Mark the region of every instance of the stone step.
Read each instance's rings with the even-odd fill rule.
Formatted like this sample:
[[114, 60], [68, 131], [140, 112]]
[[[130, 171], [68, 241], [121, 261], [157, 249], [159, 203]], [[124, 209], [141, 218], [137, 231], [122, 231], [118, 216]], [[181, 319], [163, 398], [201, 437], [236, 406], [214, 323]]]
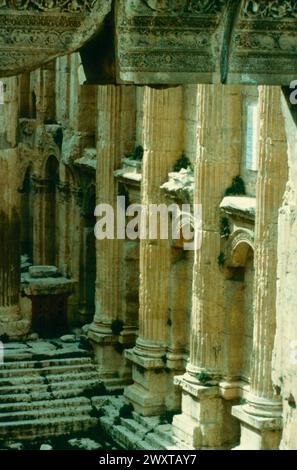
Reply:
[[152, 451], [156, 450], [155, 447], [150, 445], [146, 440], [141, 440], [143, 441], [138, 442], [137, 446], [137, 450], [141, 450]]
[[80, 371], [70, 373], [47, 375], [45, 376], [49, 383], [52, 384], [52, 383], [56, 384], [63, 381], [64, 382], [69, 382], [73, 383], [82, 381], [87, 380], [93, 380], [101, 383], [99, 379], [99, 375], [95, 368], [94, 370], [79, 372]]
[[145, 442], [147, 443], [156, 450], [173, 450], [175, 447], [175, 442], [174, 444], [171, 438], [167, 439], [165, 436], [159, 437], [161, 436], [155, 433], [156, 432], [152, 432], [147, 434], [145, 438]]
[[[13, 394], [9, 393], [1, 395], [1, 403], [26, 402], [32, 402], [44, 400], [62, 399], [78, 397], [83, 396], [86, 388], [87, 388], [86, 384], [82, 385], [78, 388], [77, 383], [75, 387], [71, 383], [68, 388], [56, 390], [57, 389], [52, 389], [52, 391], [43, 391], [37, 390], [33, 392], [28, 393], [25, 389], [23, 393]], [[90, 386], [90, 384], [87, 385]]]
[[7, 395], [9, 394], [17, 399], [17, 397], [19, 394], [36, 395], [36, 393], [49, 392], [55, 391], [55, 392], [67, 389], [71, 390], [75, 384], [75, 389], [79, 389], [83, 392], [85, 389], [93, 387], [96, 385], [100, 386], [100, 382], [97, 377], [90, 379], [75, 380], [75, 383], [71, 381], [50, 382], [49, 384], [23, 384], [12, 386], [0, 386], [0, 392], [1, 400], [3, 395]]
[[138, 444], [141, 440], [142, 438], [133, 432], [132, 432], [125, 427], [121, 425], [117, 425], [119, 426], [113, 426], [110, 430], [110, 432], [112, 439], [124, 449], [131, 450], [135, 450], [138, 448]]
[[1, 373], [5, 370], [12, 370], [17, 368], [17, 370], [22, 369], [41, 369], [51, 367], [62, 366], [66, 366], [71, 365], [71, 366], [87, 364], [93, 364], [91, 359], [88, 355], [87, 357], [76, 357], [61, 359], [63, 358], [49, 358], [41, 360], [31, 360], [18, 362], [17, 365], [14, 361], [12, 362], [5, 361], [1, 366]]
[[45, 353], [33, 352], [16, 352], [12, 351], [7, 353], [4, 349], [4, 363], [13, 362], [38, 361], [45, 360], [50, 360], [55, 358], [66, 359], [90, 357], [90, 352], [83, 349], [79, 349], [63, 348], [64, 349], [59, 349], [51, 351]]
[[49, 367], [35, 368], [26, 368], [14, 369], [16, 368], [2, 370], [2, 365], [0, 371], [0, 381], [3, 377], [6, 379], [10, 377], [21, 377], [30, 376], [38, 374], [46, 375], [55, 374], [62, 374], [66, 372], [74, 372], [74, 373], [86, 371], [93, 371], [97, 368], [90, 362], [86, 363], [54, 366]]
[[173, 435], [173, 428], [171, 424], [163, 424], [165, 425], [160, 425], [155, 428], [154, 433], [162, 439], [163, 439], [166, 441], [170, 442], [174, 445], [176, 442]]
[[81, 396], [67, 399], [44, 400], [29, 402], [23, 402], [1, 403], [0, 406], [0, 418], [2, 415], [2, 413], [11, 413], [23, 411], [39, 410], [48, 409], [57, 409], [55, 410], [66, 409], [76, 407], [85, 406], [90, 404], [90, 399]]
[[135, 412], [132, 412], [132, 415], [136, 422], [137, 422], [145, 428], [148, 432], [153, 430], [158, 426], [160, 421], [159, 419], [160, 418], [156, 416], [150, 417], [145, 417]]
[[2, 422], [0, 428], [0, 438], [5, 438], [9, 437], [9, 439], [33, 440], [41, 437], [43, 438], [71, 434], [77, 432], [82, 432], [94, 428], [98, 425], [98, 419], [82, 415], [80, 416], [76, 416], [47, 419], [36, 419], [13, 422]]
[[121, 422], [122, 426], [126, 428], [129, 431], [136, 434], [141, 437], [143, 437], [145, 436], [147, 432], [146, 428], [134, 420], [132, 419], [127, 419], [121, 418]]
[[23, 422], [32, 420], [36, 419], [37, 420], [51, 419], [66, 416], [78, 416], [89, 415], [93, 407], [90, 404], [86, 405], [58, 408], [54, 407], [50, 408], [36, 409], [24, 411], [15, 411], [12, 413], [0, 413], [0, 427], [7, 422], [15, 422], [15, 423], [19, 421]]

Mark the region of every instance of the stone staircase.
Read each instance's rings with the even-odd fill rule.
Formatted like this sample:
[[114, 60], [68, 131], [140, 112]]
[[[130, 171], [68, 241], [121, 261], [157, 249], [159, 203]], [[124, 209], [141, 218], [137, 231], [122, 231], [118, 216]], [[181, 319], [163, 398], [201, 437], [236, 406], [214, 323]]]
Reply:
[[172, 424], [160, 424], [160, 417], [144, 417], [132, 410], [130, 418], [121, 417], [121, 410], [123, 406], [128, 404], [124, 397], [120, 396], [105, 396], [105, 402], [101, 408], [104, 415], [100, 419], [100, 424], [104, 431], [123, 449], [136, 450], [192, 450], [184, 443], [176, 439], [173, 434]]
[[0, 439], [7, 439], [30, 440], [67, 435], [92, 429], [98, 425], [98, 411], [103, 403], [101, 397], [97, 396], [103, 391], [96, 369], [88, 352], [72, 346], [65, 348], [52, 349], [42, 354], [37, 354], [29, 348], [10, 350], [6, 354], [4, 364], [0, 364]]

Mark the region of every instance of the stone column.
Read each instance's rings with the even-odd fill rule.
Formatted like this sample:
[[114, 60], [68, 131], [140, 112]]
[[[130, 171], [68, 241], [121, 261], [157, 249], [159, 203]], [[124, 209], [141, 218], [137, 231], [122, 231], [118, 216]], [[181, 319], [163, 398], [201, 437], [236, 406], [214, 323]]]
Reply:
[[282, 201], [288, 176], [287, 163], [287, 150], [284, 121], [281, 109], [281, 87], [259, 87], [260, 93], [260, 115], [261, 119], [260, 132], [259, 168], [257, 183], [257, 202], [255, 236], [254, 328], [253, 339], [253, 351], [251, 365], [251, 386], [247, 404], [242, 406], [233, 408], [233, 413], [241, 422], [241, 449], [269, 450], [278, 448], [280, 439], [282, 411], [280, 397], [276, 395], [272, 385], [272, 358], [273, 346], [276, 328], [276, 298], [277, 262], [278, 212]]
[[[190, 335], [190, 355], [186, 373], [182, 376], [175, 378], [175, 384], [182, 386], [182, 414], [175, 416], [173, 423], [175, 436], [193, 448], [210, 447], [219, 447], [234, 438], [234, 427], [226, 409], [230, 405], [221, 398], [217, 384], [224, 371], [224, 289], [224, 279], [218, 261], [221, 240], [220, 229], [220, 203], [224, 195], [225, 190], [239, 173], [239, 163], [241, 148], [241, 93], [238, 87], [228, 87], [209, 85], [199, 85], [197, 89], [199, 110], [197, 126], [197, 154], [195, 172], [194, 203], [202, 205], [202, 247], [194, 253], [191, 330]], [[209, 382], [214, 386], [208, 387], [202, 384]]]
[[282, 110], [284, 117], [287, 142], [288, 164], [288, 180], [281, 208], [279, 212], [278, 226], [277, 273], [276, 316], [276, 332], [273, 359], [273, 382], [281, 392], [283, 409], [283, 429], [280, 450], [295, 450], [297, 446], [297, 415], [296, 411], [297, 393], [297, 318], [296, 314], [297, 304], [297, 265], [296, 261], [297, 253], [297, 161], [296, 157], [297, 141], [296, 105], [290, 102], [291, 89], [284, 90], [282, 101]]
[[2, 254], [0, 258], [0, 284], [1, 288], [0, 297], [0, 315], [1, 323], [8, 321], [17, 320], [19, 317], [19, 300], [20, 278], [20, 242], [19, 238], [20, 232], [20, 219], [18, 209], [18, 200], [17, 187], [11, 180], [13, 173], [12, 161], [15, 164], [15, 151], [4, 151], [2, 150], [0, 154], [1, 174], [1, 190], [0, 211], [1, 217], [0, 222], [1, 226], [0, 239]]
[[[161, 240], [159, 233], [156, 240], [150, 240], [148, 236], [140, 242], [140, 300], [139, 323], [139, 336], [134, 349], [126, 352], [126, 356], [133, 362], [133, 376], [134, 384], [125, 390], [125, 395], [132, 403], [135, 409], [144, 415], [150, 415], [157, 414], [163, 410], [165, 406], [171, 408], [175, 406], [174, 398], [171, 394], [173, 388], [172, 381], [172, 371], [165, 367], [167, 362], [168, 318], [169, 300], [168, 296], [171, 259], [171, 250], [169, 240]], [[143, 208], [148, 208], [150, 204], [159, 204], [167, 202], [160, 189], [161, 184], [167, 180], [169, 172], [182, 153], [183, 149], [183, 126], [182, 117], [183, 89], [179, 87], [160, 90], [146, 87], [144, 95], [144, 130], [143, 136], [144, 148], [142, 186], [142, 202]], [[145, 224], [147, 229], [149, 225], [149, 211], [145, 210]]]
[[[121, 350], [127, 346], [123, 341], [121, 334], [125, 326], [123, 322], [123, 294], [122, 290], [123, 274], [122, 270], [123, 262], [122, 250], [123, 240], [118, 240], [115, 236], [115, 239], [96, 240], [97, 266], [95, 305], [96, 313], [88, 335], [93, 342], [99, 373], [106, 387], [110, 390], [122, 388], [127, 382], [128, 376], [126, 362]], [[131, 86], [117, 86], [110, 85], [98, 87], [97, 136], [97, 204], [110, 204], [114, 209], [116, 215], [118, 189], [116, 180], [114, 176], [114, 171], [120, 168], [122, 160], [127, 152], [131, 151], [131, 143], [133, 142], [135, 121], [134, 115], [135, 111], [135, 88]]]
[[19, 155], [16, 146], [16, 132], [18, 115], [17, 90], [17, 78], [6, 79], [5, 103], [0, 106], [0, 214], [0, 245], [1, 249], [0, 260], [0, 336], [8, 337], [11, 339], [18, 339], [27, 333], [29, 329], [29, 321], [22, 318], [19, 302], [20, 298], [20, 198], [18, 190], [21, 181], [19, 169], [20, 169]]

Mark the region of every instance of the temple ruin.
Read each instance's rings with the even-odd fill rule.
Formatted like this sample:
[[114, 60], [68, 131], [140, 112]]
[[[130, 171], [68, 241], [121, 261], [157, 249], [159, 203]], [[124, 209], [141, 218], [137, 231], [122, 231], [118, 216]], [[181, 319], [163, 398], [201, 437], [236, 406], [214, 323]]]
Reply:
[[[76, 445], [75, 435], [91, 435], [102, 446], [136, 450], [192, 449], [297, 450], [297, 265], [294, 257], [297, 251], [297, 2], [293, 0], [90, 0], [62, 1], [0, 0], [0, 449], [26, 443], [33, 445], [67, 436]], [[95, 208], [105, 204], [116, 209], [119, 196], [124, 200], [124, 209], [154, 205], [190, 207], [190, 226], [195, 205], [201, 207], [200, 246], [185, 250], [185, 237], [162, 236], [159, 225], [156, 238], [119, 236], [119, 218], [113, 228], [117, 236], [96, 238], [94, 229], [100, 218]], [[150, 212], [145, 210], [140, 224], [134, 223], [135, 234], [149, 224]], [[131, 224], [133, 214], [126, 212], [122, 223]], [[170, 230], [175, 218], [167, 217]]]

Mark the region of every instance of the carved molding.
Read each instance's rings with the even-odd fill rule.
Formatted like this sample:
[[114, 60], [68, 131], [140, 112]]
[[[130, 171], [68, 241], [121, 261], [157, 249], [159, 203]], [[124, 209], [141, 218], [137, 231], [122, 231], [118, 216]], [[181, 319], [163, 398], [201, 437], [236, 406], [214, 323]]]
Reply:
[[206, 14], [215, 14], [220, 12], [225, 3], [224, 0], [142, 0], [146, 5], [153, 10], [159, 12], [168, 12], [166, 13], [174, 12], [183, 13]]
[[242, 15], [243, 17], [269, 19], [297, 18], [297, 4], [296, 0], [245, 0], [243, 6]]
[[0, 0], [0, 10], [15, 10], [19, 11], [52, 12], [74, 13], [83, 12], [90, 12], [94, 6], [97, 0]]
[[0, 0], [0, 76], [16, 75], [21, 72], [35, 68], [59, 55], [65, 54], [78, 49], [101, 27], [104, 19], [111, 9], [112, 0]]

